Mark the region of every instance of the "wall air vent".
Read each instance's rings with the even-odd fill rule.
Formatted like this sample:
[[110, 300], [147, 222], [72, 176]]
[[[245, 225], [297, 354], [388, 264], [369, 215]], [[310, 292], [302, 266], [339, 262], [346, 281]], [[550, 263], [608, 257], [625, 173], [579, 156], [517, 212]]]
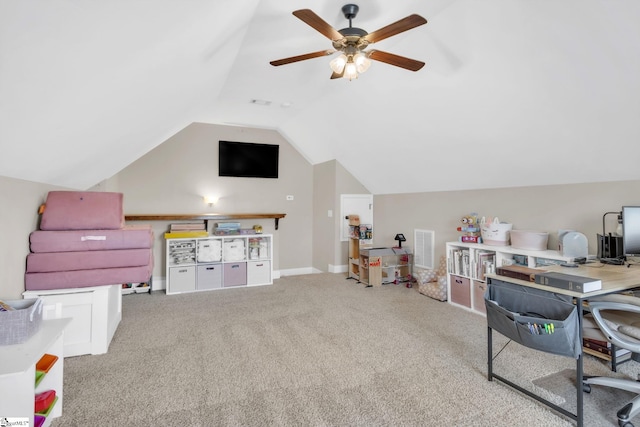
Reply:
[[434, 262], [434, 242], [435, 232], [431, 230], [426, 230], [414, 229], [414, 263], [415, 267], [430, 269], [435, 269]]

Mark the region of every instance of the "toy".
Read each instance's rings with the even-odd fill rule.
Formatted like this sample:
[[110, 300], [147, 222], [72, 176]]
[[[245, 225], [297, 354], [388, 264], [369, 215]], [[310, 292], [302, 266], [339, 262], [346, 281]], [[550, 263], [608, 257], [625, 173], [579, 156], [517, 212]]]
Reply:
[[457, 231], [464, 233], [459, 239], [462, 242], [478, 243], [482, 243], [482, 239], [480, 230], [478, 222], [478, 213], [471, 213], [470, 215], [462, 217], [461, 220], [463, 226], [457, 228]]

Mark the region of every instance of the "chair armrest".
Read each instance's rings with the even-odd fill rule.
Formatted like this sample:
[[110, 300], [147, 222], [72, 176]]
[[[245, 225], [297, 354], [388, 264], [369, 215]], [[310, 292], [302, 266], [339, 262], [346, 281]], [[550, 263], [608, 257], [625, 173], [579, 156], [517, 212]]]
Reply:
[[[640, 341], [633, 339], [627, 338], [628, 336], [610, 327], [603, 316], [602, 312], [610, 310], [621, 311], [628, 313], [634, 313], [640, 315], [640, 305], [607, 301], [589, 301], [589, 308], [596, 323], [607, 339], [616, 346], [627, 349], [635, 353], [640, 353]], [[639, 299], [632, 297], [627, 297], [633, 299]]]

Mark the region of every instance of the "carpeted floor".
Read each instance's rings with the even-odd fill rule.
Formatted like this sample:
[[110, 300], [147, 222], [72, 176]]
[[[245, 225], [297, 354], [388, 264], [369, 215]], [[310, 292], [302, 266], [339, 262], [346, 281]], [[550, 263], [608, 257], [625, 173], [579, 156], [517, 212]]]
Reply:
[[[418, 294], [417, 290], [394, 284], [369, 289], [339, 273], [281, 277], [274, 285], [169, 296], [162, 293], [123, 295], [123, 319], [106, 354], [65, 358], [63, 417], [53, 421], [53, 426], [507, 426], [570, 426], [575, 424], [498, 381], [486, 381], [486, 318]], [[515, 379], [529, 389], [554, 395], [554, 389], [538, 379], [575, 367], [574, 360], [537, 352], [510, 342], [495, 359], [493, 368], [503, 376]], [[586, 426], [615, 426], [618, 407], [602, 410], [588, 402]], [[601, 361], [590, 357], [585, 360], [585, 373], [608, 374], [608, 369]], [[637, 375], [638, 363], [630, 362], [617, 375]], [[507, 344], [507, 339], [495, 333], [494, 354]]]

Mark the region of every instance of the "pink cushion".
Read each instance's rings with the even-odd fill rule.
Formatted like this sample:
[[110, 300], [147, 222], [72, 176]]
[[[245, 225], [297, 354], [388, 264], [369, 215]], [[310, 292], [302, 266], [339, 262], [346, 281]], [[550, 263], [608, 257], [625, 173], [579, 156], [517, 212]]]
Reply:
[[27, 259], [26, 272], [42, 272], [65, 271], [107, 268], [129, 267], [142, 266], [152, 263], [153, 250], [149, 248], [145, 249], [129, 249], [97, 251], [75, 252], [60, 252], [38, 253], [31, 253], [27, 255]]
[[69, 191], [49, 191], [40, 223], [40, 230], [66, 230], [107, 229], [118, 229], [124, 227], [123, 194], [114, 192], [91, 192]]
[[125, 225], [123, 229], [111, 230], [73, 230], [51, 231], [37, 230], [32, 232], [29, 237], [31, 252], [55, 252], [109, 250], [143, 248], [153, 248], [154, 238], [153, 230], [150, 225]]
[[66, 271], [34, 273], [25, 273], [25, 290], [44, 290], [78, 288], [116, 284], [148, 282], [150, 279], [153, 268], [153, 263], [144, 266], [112, 268]]

